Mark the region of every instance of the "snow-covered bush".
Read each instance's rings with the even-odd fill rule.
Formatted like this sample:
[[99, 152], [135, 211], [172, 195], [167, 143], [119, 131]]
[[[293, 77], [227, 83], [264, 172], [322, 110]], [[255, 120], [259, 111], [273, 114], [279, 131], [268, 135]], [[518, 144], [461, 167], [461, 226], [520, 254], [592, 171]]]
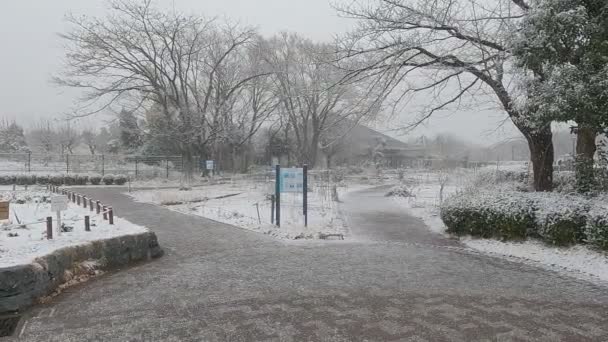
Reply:
[[90, 178], [86, 175], [82, 175], [82, 174], [80, 175], [76, 175], [75, 178], [75, 184], [78, 185], [86, 185], [88, 182], [88, 178]]
[[415, 197], [410, 189], [404, 184], [400, 184], [391, 188], [385, 195], [387, 197]]
[[558, 245], [568, 245], [583, 242], [585, 238], [585, 227], [587, 216], [589, 209], [589, 202], [586, 198], [579, 196], [568, 196], [557, 193], [532, 193], [528, 194], [534, 201], [535, 213], [536, 231], [539, 237], [547, 243]]
[[576, 185], [576, 180], [575, 173], [571, 171], [562, 171], [560, 172], [555, 172], [553, 175], [553, 179], [554, 191], [560, 193], [572, 193], [576, 191], [575, 187]]
[[103, 176], [102, 181], [105, 185], [112, 185], [114, 182], [114, 175], [110, 174], [108, 174]]
[[471, 189], [457, 193], [447, 198], [441, 206], [441, 218], [448, 228], [448, 232], [460, 235], [469, 235], [487, 238], [497, 238], [505, 240], [521, 240], [526, 238], [535, 227], [533, 207], [533, 202], [523, 193], [512, 191], [502, 191], [498, 189]]
[[114, 183], [117, 185], [124, 185], [127, 181], [127, 177], [123, 175], [117, 175], [114, 179]]
[[50, 176], [48, 175], [37, 175], [36, 180], [36, 184], [41, 185], [45, 185], [50, 183]]
[[31, 185], [36, 184], [36, 176], [32, 174], [20, 174], [15, 177], [15, 183], [18, 185]]
[[608, 198], [597, 198], [592, 205], [587, 216], [585, 232], [587, 243], [608, 251]]
[[52, 175], [54, 176], [50, 176], [49, 181], [52, 185], [59, 186], [64, 184], [64, 177], [61, 175]]
[[77, 175], [73, 174], [66, 174], [63, 178], [63, 184], [64, 184], [68, 186], [75, 185], [78, 183], [76, 181]]
[[90, 176], [89, 175], [89, 180], [92, 185], [99, 185], [103, 177], [101, 175], [95, 174]]

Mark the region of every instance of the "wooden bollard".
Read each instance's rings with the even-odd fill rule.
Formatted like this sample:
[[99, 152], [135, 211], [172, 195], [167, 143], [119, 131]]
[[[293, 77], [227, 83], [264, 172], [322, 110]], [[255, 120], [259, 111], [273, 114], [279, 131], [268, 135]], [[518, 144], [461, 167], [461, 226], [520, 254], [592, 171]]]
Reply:
[[81, 203], [81, 195], [76, 195], [76, 202], [79, 207]]
[[52, 221], [52, 217], [47, 217], [46, 220], [47, 235], [47, 239], [53, 239]]
[[114, 208], [110, 207], [108, 209], [108, 214], [109, 224], [112, 225], [114, 224], [114, 220], [113, 209]]
[[85, 231], [90, 231], [90, 218], [87, 214], [84, 219]]
[[86, 196], [83, 196], [83, 208], [87, 208], [87, 200]]
[[94, 209], [93, 200], [91, 199], [89, 199], [89, 203], [90, 211], [94, 211]]
[[96, 213], [99, 214], [100, 214], [101, 210], [101, 205], [100, 201], [96, 201]]
[[103, 213], [103, 219], [106, 220], [108, 219], [107, 207], [104, 205], [103, 207], [102, 205]]
[[76, 201], [76, 193], [72, 192], [72, 202], [75, 203]]

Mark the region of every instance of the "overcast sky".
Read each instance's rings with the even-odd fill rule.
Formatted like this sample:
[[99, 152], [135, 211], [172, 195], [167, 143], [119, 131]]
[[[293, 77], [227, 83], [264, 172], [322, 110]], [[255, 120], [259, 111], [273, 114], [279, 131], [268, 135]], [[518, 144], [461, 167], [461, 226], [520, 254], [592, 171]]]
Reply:
[[[51, 76], [60, 70], [63, 51], [57, 33], [65, 31], [64, 14], [70, 11], [76, 14], [99, 15], [105, 11], [105, 0], [7, 0], [0, 3], [0, 117], [14, 119], [26, 126], [39, 119], [57, 117], [69, 110], [78, 95], [72, 91], [58, 88], [49, 82]], [[157, 0], [158, 5], [183, 11], [203, 14], [207, 16], [224, 16], [242, 23], [258, 27], [261, 33], [268, 36], [280, 31], [293, 31], [316, 40], [330, 40], [337, 34], [345, 32], [352, 26], [353, 22], [338, 17], [328, 0]], [[490, 144], [513, 136], [515, 131], [509, 123], [496, 130], [505, 117], [501, 112], [469, 111], [437, 116], [424, 127], [410, 134], [433, 134], [441, 132], [448, 132], [477, 143]], [[406, 112], [401, 121], [408, 121]]]

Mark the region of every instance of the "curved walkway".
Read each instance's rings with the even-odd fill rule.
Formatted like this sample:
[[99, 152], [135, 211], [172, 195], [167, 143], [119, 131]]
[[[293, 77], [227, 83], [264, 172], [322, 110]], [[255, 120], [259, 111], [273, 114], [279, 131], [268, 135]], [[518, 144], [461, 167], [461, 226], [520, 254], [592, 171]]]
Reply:
[[115, 189], [85, 189], [95, 197], [113, 204], [118, 215], [154, 230], [167, 254], [159, 260], [105, 276], [64, 292], [50, 304], [36, 307], [24, 317], [20, 332], [22, 341], [399, 341], [603, 341], [608, 340], [608, 291], [604, 288], [536, 268], [470, 253], [451, 246], [456, 243], [427, 232], [422, 223], [391, 205], [389, 200], [381, 196], [381, 190], [362, 191], [347, 197], [344, 208], [356, 239], [324, 242], [282, 242], [269, 237], [197, 217], [182, 214], [152, 205], [135, 203]]

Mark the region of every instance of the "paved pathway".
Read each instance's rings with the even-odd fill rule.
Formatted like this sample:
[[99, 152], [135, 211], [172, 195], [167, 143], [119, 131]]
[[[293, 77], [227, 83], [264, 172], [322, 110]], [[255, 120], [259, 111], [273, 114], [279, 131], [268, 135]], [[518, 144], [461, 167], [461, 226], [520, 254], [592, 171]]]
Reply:
[[429, 233], [420, 221], [410, 217], [382, 196], [380, 191], [362, 191], [347, 198], [344, 207], [355, 238], [345, 241], [321, 242], [282, 242], [269, 237], [193, 216], [184, 215], [151, 205], [136, 203], [112, 189], [86, 191], [115, 207], [118, 215], [149, 227], [157, 233], [166, 255], [159, 260], [103, 276], [86, 284], [70, 289], [48, 305], [36, 307], [25, 316], [19, 332], [24, 341], [382, 341], [608, 341], [608, 289], [532, 267], [470, 253], [459, 248], [457, 243]]

